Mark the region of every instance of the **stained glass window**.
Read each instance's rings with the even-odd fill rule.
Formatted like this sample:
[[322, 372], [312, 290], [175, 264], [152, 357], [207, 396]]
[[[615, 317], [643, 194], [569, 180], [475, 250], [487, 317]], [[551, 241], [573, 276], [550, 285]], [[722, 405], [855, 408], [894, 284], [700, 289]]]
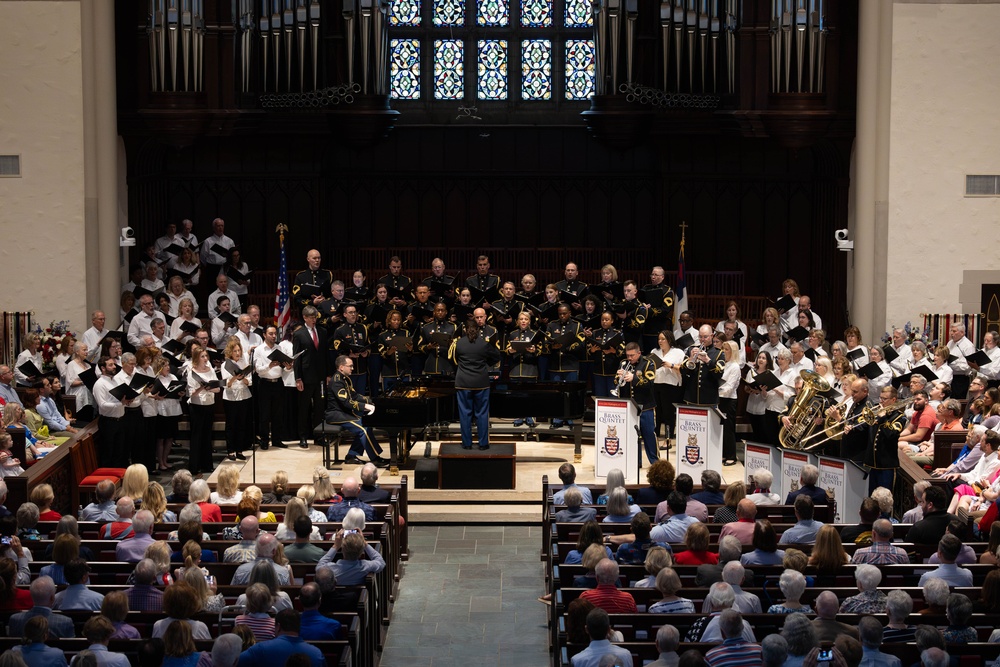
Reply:
[[590, 98], [594, 93], [595, 64], [594, 57], [594, 40], [567, 40], [565, 47], [566, 58], [565, 95], [566, 99], [575, 100], [582, 100]]
[[478, 24], [482, 26], [506, 26], [508, 23], [508, 0], [478, 0]]
[[565, 25], [568, 27], [593, 27], [593, 16], [591, 10], [591, 4], [590, 0], [566, 0], [566, 8]]
[[393, 26], [419, 26], [421, 18], [420, 14], [421, 4], [420, 0], [393, 0], [391, 8], [390, 24]]
[[478, 62], [478, 98], [482, 100], [502, 100], [507, 98], [507, 40], [478, 40], [479, 55]]
[[522, 40], [521, 58], [522, 62], [522, 98], [526, 100], [550, 100], [552, 95], [552, 57], [551, 40]]
[[434, 40], [434, 86], [436, 99], [462, 99], [464, 92], [464, 48], [461, 40]]
[[391, 94], [394, 99], [401, 99], [412, 100], [420, 98], [420, 39], [391, 39]]
[[547, 27], [552, 25], [552, 9], [551, 0], [521, 0], [521, 25], [525, 27]]
[[464, 11], [465, 5], [464, 0], [434, 0], [434, 11], [433, 24], [436, 26], [464, 26]]

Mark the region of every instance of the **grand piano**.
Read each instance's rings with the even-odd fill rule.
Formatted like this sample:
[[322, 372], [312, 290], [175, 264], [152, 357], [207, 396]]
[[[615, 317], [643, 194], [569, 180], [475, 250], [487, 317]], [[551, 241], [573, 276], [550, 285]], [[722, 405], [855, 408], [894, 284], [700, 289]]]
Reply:
[[[417, 441], [430, 439], [431, 435], [447, 432], [449, 424], [458, 419], [456, 392], [452, 379], [422, 378], [418, 381], [399, 384], [387, 394], [373, 399], [376, 409], [374, 413], [363, 418], [364, 425], [384, 430], [390, 434], [391, 465], [395, 467]], [[573, 428], [575, 448], [574, 455], [578, 461], [582, 454], [582, 420], [585, 410], [586, 382], [531, 382], [508, 380], [496, 380], [491, 384], [490, 405], [490, 417], [514, 419], [528, 417], [569, 420], [576, 420]], [[401, 435], [405, 448], [398, 448]]]

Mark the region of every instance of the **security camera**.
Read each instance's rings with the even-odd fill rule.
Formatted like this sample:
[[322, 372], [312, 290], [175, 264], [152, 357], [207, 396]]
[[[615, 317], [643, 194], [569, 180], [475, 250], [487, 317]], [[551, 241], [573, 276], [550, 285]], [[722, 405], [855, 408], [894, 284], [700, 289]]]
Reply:
[[848, 240], [849, 230], [845, 228], [843, 229], [839, 229], [835, 231], [835, 237], [837, 244], [837, 248], [842, 251], [850, 251], [854, 249], [854, 243], [852, 240]]
[[120, 247], [134, 247], [136, 244], [135, 233], [132, 227], [122, 227], [120, 234]]

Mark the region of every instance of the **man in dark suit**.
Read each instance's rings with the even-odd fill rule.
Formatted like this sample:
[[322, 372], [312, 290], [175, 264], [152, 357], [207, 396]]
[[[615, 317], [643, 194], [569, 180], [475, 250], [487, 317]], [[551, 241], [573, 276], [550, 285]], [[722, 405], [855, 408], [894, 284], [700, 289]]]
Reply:
[[305, 325], [293, 334], [293, 354], [299, 355], [294, 362], [294, 373], [296, 388], [299, 393], [298, 414], [300, 441], [300, 448], [308, 448], [307, 439], [311, 437], [313, 429], [323, 418], [325, 407], [323, 401], [323, 386], [327, 376], [326, 366], [328, 343], [326, 330], [317, 326], [318, 310], [313, 306], [307, 306], [302, 309], [302, 318]]

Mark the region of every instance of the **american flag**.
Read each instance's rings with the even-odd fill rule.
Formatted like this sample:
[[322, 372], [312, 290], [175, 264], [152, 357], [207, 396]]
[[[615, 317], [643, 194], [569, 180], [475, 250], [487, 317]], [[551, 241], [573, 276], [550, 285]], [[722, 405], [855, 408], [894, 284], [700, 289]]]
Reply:
[[675, 302], [673, 324], [675, 330], [679, 330], [679, 314], [688, 309], [688, 303], [686, 287], [685, 266], [685, 239], [682, 231], [682, 239], [680, 245], [677, 274], [676, 297]]
[[284, 234], [280, 233], [280, 260], [274, 314], [275, 325], [282, 331], [284, 327], [288, 324], [290, 317], [288, 273], [286, 252], [283, 240]]

